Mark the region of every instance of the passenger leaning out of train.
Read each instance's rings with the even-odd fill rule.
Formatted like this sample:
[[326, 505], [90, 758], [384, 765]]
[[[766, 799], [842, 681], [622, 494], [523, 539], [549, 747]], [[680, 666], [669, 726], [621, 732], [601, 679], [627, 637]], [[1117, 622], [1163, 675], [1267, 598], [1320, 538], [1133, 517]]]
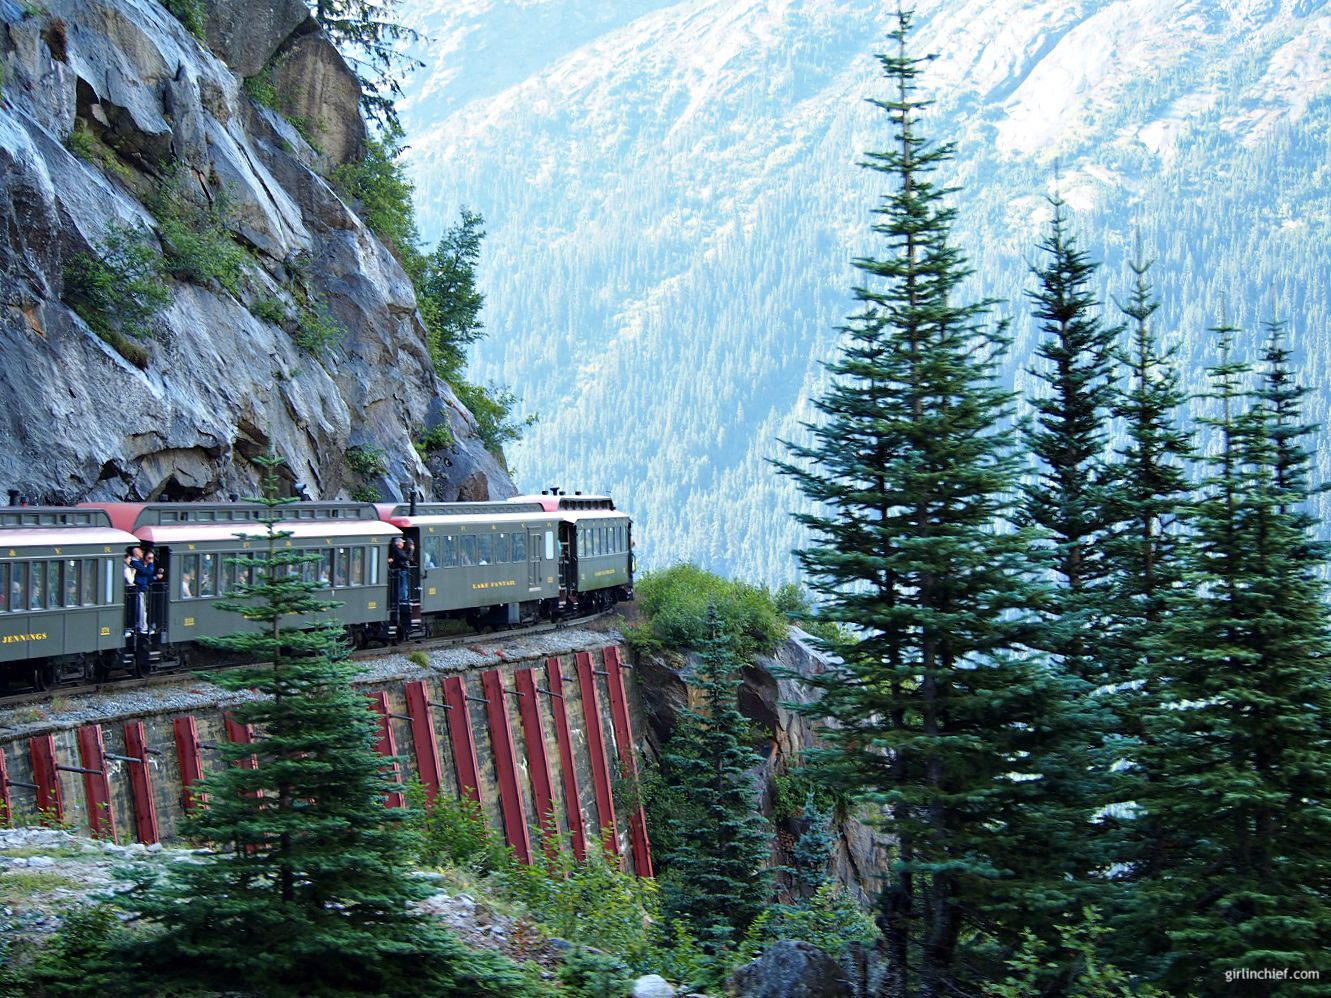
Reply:
[[136, 604], [137, 630], [141, 633], [148, 633], [148, 591], [155, 572], [154, 566], [145, 558], [142, 548], [136, 546], [131, 549], [126, 571], [127, 591], [130, 580], [130, 571], [133, 573], [133, 588]]
[[409, 578], [410, 552], [401, 536], [394, 538], [389, 551], [389, 566], [396, 580], [397, 599], [399, 603], [406, 603], [409, 599]]

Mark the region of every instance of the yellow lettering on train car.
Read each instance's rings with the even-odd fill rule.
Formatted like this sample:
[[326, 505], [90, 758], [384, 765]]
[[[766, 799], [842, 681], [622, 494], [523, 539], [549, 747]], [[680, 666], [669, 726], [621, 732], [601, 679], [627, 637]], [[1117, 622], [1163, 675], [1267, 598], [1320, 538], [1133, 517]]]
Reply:
[[16, 550], [12, 548], [8, 550], [8, 557], [16, 557]]
[[367, 609], [372, 610], [377, 609], [377, 601], [372, 600], [367, 602]]
[[516, 580], [507, 580], [505, 581], [497, 581], [473, 583], [471, 587], [474, 590], [481, 590], [508, 587], [517, 585]]
[[603, 570], [599, 570], [593, 573], [593, 577], [600, 577], [611, 576], [617, 573], [615, 569], [605, 569]]
[[193, 551], [197, 549], [197, 545], [193, 543], [189, 543], [187, 546], [187, 550]]
[[56, 555], [62, 555], [62, 548], [56, 547], [52, 549]]
[[103, 551], [106, 555], [112, 553], [112, 549], [111, 546], [104, 546]]
[[110, 636], [112, 630], [107, 626], [100, 627], [99, 636]]
[[32, 633], [7, 635], [0, 637], [0, 644], [12, 644], [17, 643], [47, 640], [48, 634], [44, 632], [36, 632]]
[[195, 617], [185, 617], [183, 621], [183, 626], [187, 627], [191, 627], [195, 626]]
[[437, 595], [437, 587], [428, 587], [428, 595], [433, 596]]

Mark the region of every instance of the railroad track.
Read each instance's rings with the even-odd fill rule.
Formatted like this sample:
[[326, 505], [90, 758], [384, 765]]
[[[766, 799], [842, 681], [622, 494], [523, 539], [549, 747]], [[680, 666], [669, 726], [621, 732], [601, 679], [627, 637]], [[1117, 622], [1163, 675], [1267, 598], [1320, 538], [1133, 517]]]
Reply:
[[[353, 650], [348, 657], [356, 661], [370, 660], [396, 654], [406, 655], [418, 651], [428, 654], [432, 650], [468, 646], [480, 643], [494, 643], [554, 632], [601, 619], [614, 611], [607, 609], [586, 616], [499, 631], [477, 632], [428, 638], [408, 643]], [[220, 672], [249, 666], [242, 664], [221, 664], [210, 666], [192, 666], [187, 664], [142, 678], [128, 678], [92, 684], [61, 686], [45, 691], [28, 691], [0, 697], [0, 709], [48, 702], [57, 695], [62, 697], [117, 693], [172, 684], [192, 674]]]

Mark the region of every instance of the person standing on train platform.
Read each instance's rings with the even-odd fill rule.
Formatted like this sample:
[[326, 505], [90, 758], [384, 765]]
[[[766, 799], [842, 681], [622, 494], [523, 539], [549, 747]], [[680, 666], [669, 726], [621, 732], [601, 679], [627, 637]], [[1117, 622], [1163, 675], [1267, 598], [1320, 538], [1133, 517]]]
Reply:
[[403, 538], [400, 536], [393, 539], [389, 553], [389, 566], [394, 575], [398, 604], [406, 604], [409, 600], [409, 578], [410, 554]]

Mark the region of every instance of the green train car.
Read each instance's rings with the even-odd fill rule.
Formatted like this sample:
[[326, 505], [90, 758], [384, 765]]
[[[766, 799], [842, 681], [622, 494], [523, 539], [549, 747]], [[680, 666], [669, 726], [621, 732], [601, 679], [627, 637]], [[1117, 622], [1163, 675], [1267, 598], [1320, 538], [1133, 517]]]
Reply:
[[114, 661], [123, 641], [122, 629], [124, 596], [123, 559], [127, 547], [138, 542], [132, 534], [114, 528], [105, 511], [77, 508], [0, 506], [0, 675], [42, 691], [60, 682], [92, 678]]

